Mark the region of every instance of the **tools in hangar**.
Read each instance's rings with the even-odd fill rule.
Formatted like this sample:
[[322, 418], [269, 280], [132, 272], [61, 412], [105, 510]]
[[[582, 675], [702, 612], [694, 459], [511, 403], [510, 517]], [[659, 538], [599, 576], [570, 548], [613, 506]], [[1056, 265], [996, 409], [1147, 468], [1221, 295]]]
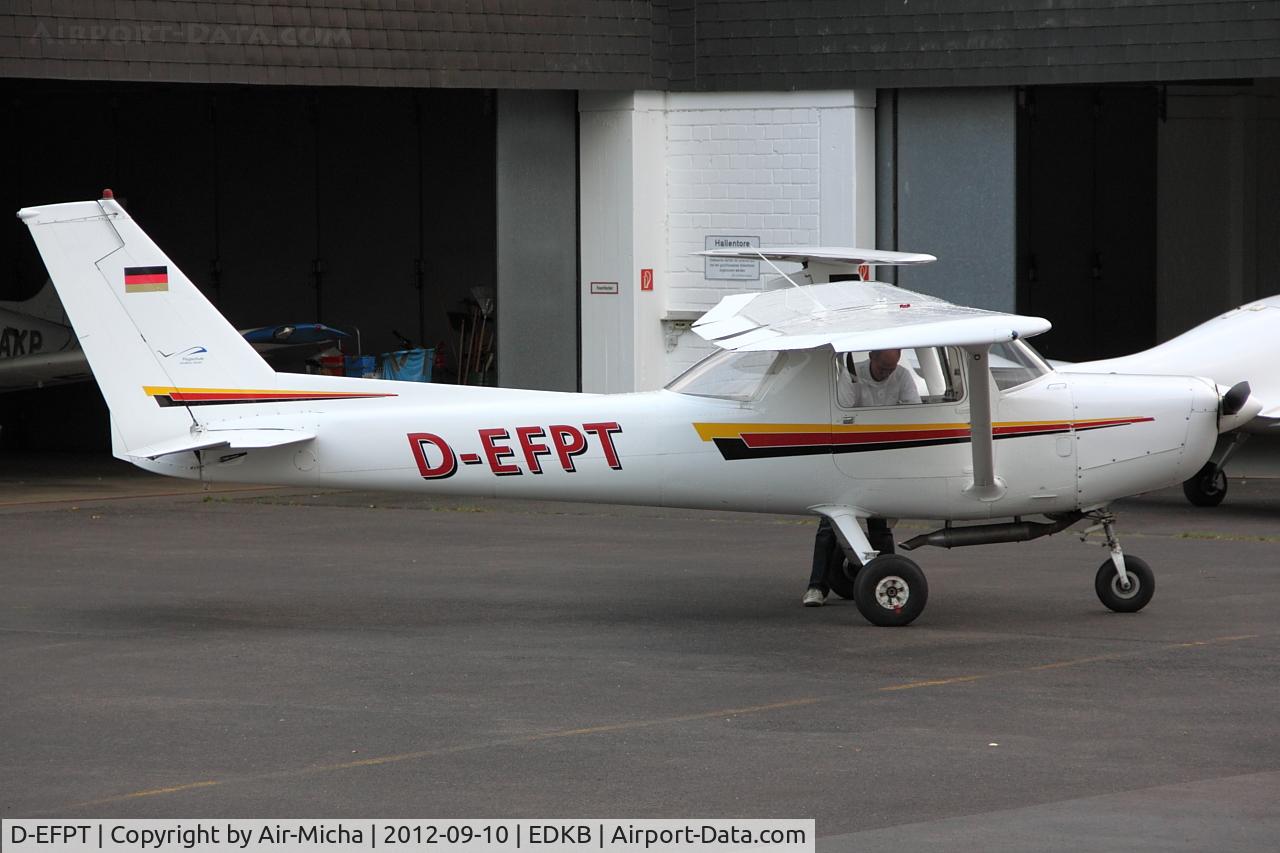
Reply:
[[470, 296], [462, 301], [458, 310], [448, 312], [450, 326], [455, 338], [452, 342], [457, 384], [491, 386], [495, 352], [495, 316], [496, 300], [493, 287], [477, 286], [470, 289]]

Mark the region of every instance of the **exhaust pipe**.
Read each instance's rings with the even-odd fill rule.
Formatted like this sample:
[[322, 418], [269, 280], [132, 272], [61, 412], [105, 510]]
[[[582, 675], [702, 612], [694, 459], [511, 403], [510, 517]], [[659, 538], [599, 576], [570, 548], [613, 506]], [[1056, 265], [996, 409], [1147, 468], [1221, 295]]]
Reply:
[[1022, 521], [957, 527], [948, 526], [926, 534], [919, 535], [900, 544], [901, 549], [908, 551], [926, 545], [948, 548], [976, 545], [1027, 541], [1056, 533], [1066, 529], [1085, 517], [1078, 510], [1054, 518], [1050, 523]]

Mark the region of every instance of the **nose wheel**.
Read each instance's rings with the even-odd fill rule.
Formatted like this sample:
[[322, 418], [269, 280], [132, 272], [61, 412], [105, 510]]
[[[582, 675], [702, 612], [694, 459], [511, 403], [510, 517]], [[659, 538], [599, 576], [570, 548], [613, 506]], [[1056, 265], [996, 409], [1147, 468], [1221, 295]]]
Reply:
[[1198, 507], [1215, 507], [1222, 503], [1226, 496], [1228, 489], [1228, 482], [1224, 471], [1210, 461], [1194, 476], [1183, 483], [1184, 494], [1188, 501]]
[[1154, 593], [1154, 574], [1145, 561], [1133, 555], [1126, 555], [1124, 559], [1126, 577], [1122, 579], [1118, 572], [1114, 561], [1110, 558], [1100, 566], [1095, 577], [1095, 590], [1098, 597], [1105, 606], [1115, 612], [1129, 613], [1141, 610], [1151, 599]]
[[1154, 593], [1154, 574], [1148, 564], [1139, 557], [1123, 553], [1114, 530], [1114, 516], [1103, 512], [1092, 516], [1099, 522], [1083, 532], [1082, 540], [1091, 532], [1101, 529], [1105, 537], [1104, 547], [1110, 548], [1111, 557], [1100, 566], [1095, 576], [1095, 591], [1099, 599], [1106, 607], [1115, 612], [1132, 613], [1143, 609], [1150, 601]]

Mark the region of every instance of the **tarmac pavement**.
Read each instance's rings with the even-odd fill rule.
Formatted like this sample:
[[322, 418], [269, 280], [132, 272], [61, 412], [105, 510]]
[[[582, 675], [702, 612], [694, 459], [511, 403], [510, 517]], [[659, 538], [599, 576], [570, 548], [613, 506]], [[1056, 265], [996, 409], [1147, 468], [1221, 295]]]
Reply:
[[819, 610], [800, 608], [815, 523], [795, 517], [273, 489], [208, 493], [101, 459], [0, 460], [0, 817], [816, 817], [820, 850], [1252, 850], [1280, 848], [1280, 479], [1236, 479], [1222, 508], [1194, 509], [1175, 490], [1122, 503], [1119, 528], [1126, 551], [1144, 557], [1156, 571], [1156, 598], [1141, 614], [1110, 614], [1093, 596], [1093, 575], [1106, 553], [1068, 533], [1031, 543], [913, 552], [930, 579], [930, 606], [908, 629], [875, 629], [838, 598]]

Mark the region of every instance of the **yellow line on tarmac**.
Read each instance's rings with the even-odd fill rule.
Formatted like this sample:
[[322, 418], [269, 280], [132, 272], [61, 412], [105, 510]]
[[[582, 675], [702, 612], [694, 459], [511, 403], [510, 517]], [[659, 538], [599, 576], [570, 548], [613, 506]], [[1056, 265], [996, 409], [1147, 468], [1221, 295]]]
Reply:
[[1092, 663], [1120, 660], [1143, 656], [1155, 651], [1164, 651], [1223, 644], [1258, 638], [1258, 634], [1226, 636], [1195, 641], [1167, 644], [1134, 650], [1047, 663], [1024, 668], [986, 673], [910, 682], [878, 688], [878, 692], [894, 692], [920, 688], [942, 686], [959, 683], [1080, 666]]
[[221, 785], [221, 781], [211, 780], [197, 782], [169, 787], [146, 790], [73, 804], [67, 808], [74, 808], [125, 801], [133, 799], [177, 793], [189, 790], [206, 788]]
[[879, 692], [892, 692], [927, 687], [941, 686], [955, 683], [975, 681], [986, 678], [992, 677], [992, 673], [975, 675], [961, 676], [951, 678], [927, 680], [907, 683], [879, 688]]
[[529, 735], [484, 741], [470, 744], [360, 759], [352, 761], [240, 776], [224, 781], [212, 780], [170, 787], [138, 791], [70, 805], [67, 809], [126, 801], [140, 798], [165, 795], [194, 789], [210, 787], [233, 781], [250, 781], [305, 776], [315, 774], [398, 763], [496, 747], [529, 744], [555, 739], [618, 732], [707, 719], [723, 718], [783, 710], [815, 704], [824, 700], [814, 697], [744, 707], [721, 709], [677, 716], [640, 720], [589, 727], [542, 732]]
[[537, 743], [548, 740], [632, 730], [691, 721], [760, 713], [809, 705], [823, 701], [817, 697], [800, 699], [741, 708], [723, 709], [679, 716], [633, 721], [589, 727], [545, 732], [466, 745], [383, 756], [328, 765], [320, 765], [293, 771], [284, 771], [270, 776], [310, 774], [409, 761], [455, 753], [495, 747]]

